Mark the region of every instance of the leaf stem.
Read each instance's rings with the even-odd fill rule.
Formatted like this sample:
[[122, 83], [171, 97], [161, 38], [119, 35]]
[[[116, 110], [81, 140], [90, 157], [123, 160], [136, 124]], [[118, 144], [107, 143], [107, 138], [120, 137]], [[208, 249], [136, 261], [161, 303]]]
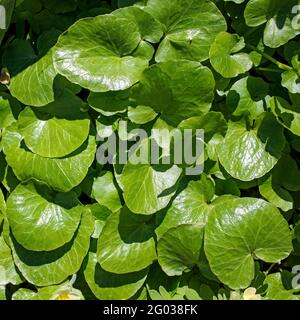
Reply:
[[283, 70], [290, 71], [294, 69], [290, 66], [286, 64], [280, 62], [261, 50], [250, 44], [246, 44], [247, 47], [255, 51], [260, 54], [268, 60], [278, 66], [278, 68], [282, 69]]
[[263, 71], [278, 73], [282, 73], [284, 71], [282, 70], [274, 69], [270, 68], [258, 67], [260, 68], [256, 68], [256, 70]]
[[266, 272], [266, 275], [270, 274], [269, 273], [273, 268], [276, 264], [277, 263], [273, 263], [268, 269]]

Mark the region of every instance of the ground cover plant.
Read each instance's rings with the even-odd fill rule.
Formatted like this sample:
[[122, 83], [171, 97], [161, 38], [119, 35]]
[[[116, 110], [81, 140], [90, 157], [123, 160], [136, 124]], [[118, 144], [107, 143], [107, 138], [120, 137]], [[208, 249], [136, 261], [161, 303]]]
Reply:
[[[300, 64], [299, 60], [300, 0], [110, 0], [0, 0], [0, 64], [0, 298], [12, 300], [50, 299], [195, 299], [230, 300], [237, 299], [298, 300], [300, 296], [300, 213], [300, 156]], [[160, 132], [171, 133], [173, 144], [175, 131], [204, 129], [204, 152], [192, 163], [178, 163], [164, 143]], [[161, 160], [169, 158], [171, 163], [101, 162], [98, 156], [112, 136], [128, 145], [127, 154], [138, 158], [152, 140], [159, 146]], [[140, 128], [148, 134], [130, 154]], [[188, 174], [186, 169], [198, 166], [204, 169], [200, 173]]]

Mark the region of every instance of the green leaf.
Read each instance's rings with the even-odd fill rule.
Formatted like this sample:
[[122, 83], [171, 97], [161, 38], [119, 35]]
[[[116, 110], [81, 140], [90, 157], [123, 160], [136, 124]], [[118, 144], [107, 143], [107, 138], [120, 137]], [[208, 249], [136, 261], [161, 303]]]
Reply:
[[150, 107], [144, 106], [138, 106], [134, 108], [130, 107], [128, 109], [128, 117], [131, 122], [138, 124], [144, 124], [149, 122], [153, 120], [157, 117], [157, 113], [152, 109]]
[[148, 268], [141, 271], [124, 274], [116, 274], [105, 271], [100, 266], [97, 262], [97, 256], [93, 253], [89, 253], [88, 263], [84, 271], [85, 278], [90, 288], [96, 297], [101, 300], [123, 300], [131, 298], [142, 286], [146, 279]]
[[144, 71], [139, 84], [133, 88], [133, 92], [132, 97], [138, 105], [148, 106], [154, 109], [154, 111], [160, 114], [162, 119], [172, 125], [177, 126], [181, 121], [194, 116], [198, 116], [209, 111], [213, 97], [215, 83], [212, 72], [206, 67], [203, 67], [200, 63], [187, 61], [179, 61], [175, 62], [171, 61], [153, 65]]
[[202, 173], [201, 180], [197, 181], [190, 181], [187, 187], [177, 195], [172, 204], [168, 210], [162, 222], [159, 226], [155, 231], [159, 239], [167, 230], [176, 227], [182, 224], [205, 224], [207, 220], [207, 217], [210, 211], [210, 207], [209, 202], [214, 195], [214, 186], [212, 180], [208, 179], [205, 174]]
[[7, 161], [20, 181], [26, 180], [30, 178], [45, 182], [47, 184], [57, 190], [65, 192], [69, 191], [80, 183], [86, 175], [89, 167], [94, 160], [95, 150], [95, 139], [93, 136], [89, 136], [88, 140], [77, 150], [75, 152], [64, 158], [44, 158], [27, 150], [22, 147], [23, 136], [13, 127], [8, 128], [3, 135], [3, 146]]
[[6, 285], [10, 283], [14, 285], [19, 285], [22, 281], [22, 280], [20, 276], [15, 267], [10, 248], [9, 247], [6, 243], [3, 237], [1, 235], [0, 240], [0, 285], [2, 286]]
[[[91, 18], [86, 18], [80, 20], [69, 28], [67, 33], [61, 35], [55, 48], [54, 55], [54, 63], [57, 71], [71, 81], [95, 92], [101, 92], [123, 90], [130, 87], [139, 80], [142, 72], [148, 65], [148, 61], [142, 56], [133, 56], [133, 52], [139, 45], [141, 41], [141, 36], [135, 20], [112, 15], [104, 15]], [[126, 33], [122, 32], [126, 29]]]
[[142, 39], [147, 41], [151, 43], [158, 43], [163, 35], [163, 29], [160, 23], [156, 19], [146, 12], [142, 10], [137, 7], [126, 7], [128, 8], [123, 8], [113, 11], [112, 15], [122, 18], [135, 21], [137, 25]]
[[64, 284], [54, 286], [50, 286], [41, 288], [39, 288], [37, 292], [27, 289], [21, 288], [12, 295], [12, 300], [44, 300], [42, 301], [49, 300], [84, 300], [82, 294], [79, 290], [75, 289], [68, 283], [67, 284], [63, 283]]
[[114, 212], [118, 210], [122, 207], [120, 200], [119, 194], [114, 182], [113, 175], [111, 172], [107, 171], [108, 172], [102, 172], [100, 176], [95, 178], [92, 187], [92, 198], [93, 198], [100, 204], [106, 207], [112, 211], [113, 212]]
[[[300, 189], [300, 173], [299, 169], [298, 164], [292, 157], [284, 154], [272, 171], [272, 177], [275, 185], [279, 185], [284, 187], [286, 189], [292, 191], [299, 191]], [[290, 168], [287, 171], [286, 168]]]
[[6, 291], [6, 286], [0, 286], [0, 301], [4, 301], [7, 300]]
[[97, 261], [104, 270], [112, 273], [121, 274], [131, 273], [142, 270], [149, 266], [156, 258], [155, 242], [153, 236], [153, 226], [150, 222], [152, 217], [132, 214], [125, 206], [121, 211], [113, 214], [109, 217], [98, 240]]
[[31, 44], [28, 40], [14, 39], [5, 49], [2, 57], [2, 61], [3, 65], [7, 68], [11, 76], [14, 76], [35, 62], [37, 58], [36, 54]]
[[148, 0], [144, 9], [161, 22], [164, 27], [164, 37], [157, 51], [155, 59], [159, 62], [170, 60], [177, 60], [186, 59], [196, 61], [203, 61], [208, 58], [209, 48], [215, 37], [220, 32], [226, 30], [226, 21], [214, 3], [210, 1], [198, 0]]
[[54, 88], [54, 80], [57, 74], [53, 64], [52, 53], [53, 55], [53, 50], [49, 50], [45, 55], [41, 57], [35, 62], [11, 78], [11, 81], [9, 87], [10, 93], [16, 98], [24, 104], [38, 107], [43, 106], [49, 103], [54, 101], [55, 97]]
[[293, 207], [293, 199], [290, 193], [279, 185], [275, 185], [273, 181], [272, 177], [270, 177], [259, 186], [259, 190], [261, 195], [267, 200], [282, 210], [285, 211], [291, 210]]
[[111, 91], [107, 92], [95, 93], [91, 92], [88, 98], [88, 102], [91, 107], [102, 114], [106, 116], [110, 116], [114, 114], [121, 113], [125, 112], [130, 104], [129, 99], [129, 94], [127, 89], [123, 91]]
[[244, 39], [235, 34], [230, 34], [226, 32], [220, 32], [217, 36], [211, 46], [209, 55], [211, 64], [212, 64], [213, 68], [225, 78], [233, 78], [248, 71], [252, 68], [252, 62], [248, 54], [244, 53], [239, 53], [245, 46]]
[[277, 118], [280, 124], [281, 124], [286, 128], [296, 135], [300, 137], [300, 114], [298, 111], [298, 107], [294, 105], [290, 105], [287, 101], [280, 97], [272, 97], [270, 100], [269, 105], [272, 111]]
[[266, 297], [269, 300], [299, 300], [299, 296], [292, 294], [294, 293], [290, 290], [285, 289], [282, 282], [281, 275], [278, 271], [277, 273], [271, 274], [267, 276], [264, 283], [268, 285]]
[[127, 163], [122, 172], [121, 181], [124, 193], [123, 196], [127, 207], [134, 213], [146, 215], [150, 215], [166, 207], [174, 194], [174, 190], [171, 189], [176, 183], [179, 178], [182, 171], [180, 168], [174, 165], [169, 169], [161, 171], [156, 170], [155, 168], [148, 164], [136, 164]]
[[12, 192], [7, 201], [7, 216], [10, 227], [13, 234], [18, 243], [28, 250], [39, 251], [50, 251], [59, 248], [72, 239], [79, 225], [83, 209], [79, 204], [75, 192], [65, 193], [53, 193], [50, 189], [45, 186], [31, 183], [24, 185], [20, 185]]
[[[23, 135], [26, 146], [34, 153], [42, 157], [54, 158], [63, 157], [71, 153], [80, 147], [85, 142], [88, 137], [90, 126], [90, 122], [86, 114], [80, 112], [81, 102], [76, 96], [69, 92], [66, 92], [61, 98], [46, 107], [40, 108], [38, 110], [27, 107], [20, 114], [18, 121], [18, 128], [21, 134]], [[72, 108], [72, 109], [66, 106], [67, 102]], [[61, 114], [62, 110], [64, 110], [64, 114]]]
[[229, 91], [226, 99], [226, 103], [228, 107], [234, 116], [250, 115], [251, 119], [255, 119], [263, 113], [264, 109], [265, 99], [268, 93], [269, 86], [265, 81], [260, 78], [256, 78], [249, 76], [251, 77], [246, 77], [239, 80], [231, 87]]
[[191, 129], [195, 130], [200, 129], [204, 130], [204, 138], [206, 142], [207, 142], [212, 139], [214, 135], [218, 134], [225, 135], [225, 134], [227, 130], [227, 123], [222, 113], [218, 112], [211, 111], [207, 113], [200, 116], [192, 117], [188, 119], [184, 120], [179, 124], [178, 128], [182, 130], [187, 129]]
[[36, 294], [35, 292], [29, 289], [23, 288], [19, 288], [12, 296], [12, 300], [30, 300], [34, 298], [35, 298]]
[[282, 86], [288, 89], [292, 94], [300, 93], [299, 75], [294, 71], [293, 70], [291, 71], [287, 71], [283, 73], [282, 74]]
[[54, 13], [66, 13], [72, 11], [76, 9], [77, 5], [76, 1], [70, 0], [64, 0], [63, 2], [59, 0], [53, 0], [49, 1], [47, 0], [43, 0], [41, 1], [45, 8], [49, 10]]
[[17, 100], [8, 95], [4, 93], [0, 95], [0, 129], [3, 129], [9, 126], [16, 121], [17, 118], [20, 111], [21, 111], [21, 107]]
[[249, 198], [238, 198], [221, 201], [215, 205], [209, 216], [205, 231], [205, 252], [212, 270], [215, 275], [225, 284], [234, 289], [247, 288], [254, 277], [254, 259], [260, 259], [269, 263], [278, 263], [289, 255], [292, 249], [291, 240], [291, 233], [288, 225], [286, 221], [275, 206], [261, 199]]
[[297, 13], [293, 11], [293, 7], [299, 5], [299, 0], [286, 0], [284, 3], [280, 0], [250, 0], [247, 5], [244, 14], [247, 25], [251, 27], [256, 27], [266, 23], [264, 31], [264, 44], [272, 48], [276, 48], [279, 47], [295, 37], [300, 33], [300, 29], [296, 17], [296, 27], [293, 22]]
[[71, 241], [58, 249], [48, 252], [36, 252], [27, 250], [17, 243], [11, 234], [10, 243], [12, 249], [14, 260], [18, 268], [27, 281], [37, 286], [47, 286], [60, 283], [70, 276], [78, 271], [86, 254], [87, 254], [90, 242], [90, 236], [93, 231], [93, 220], [89, 212], [87, 211], [83, 213], [83, 215], [79, 227]]
[[183, 224], [174, 228], [170, 229], [159, 239], [157, 247], [158, 253], [158, 261], [165, 273], [169, 276], [182, 275], [183, 272], [189, 271], [198, 263], [202, 246], [204, 230], [203, 225], [191, 224]]
[[99, 203], [95, 203], [93, 204], [85, 206], [90, 210], [94, 218], [95, 222], [94, 231], [92, 235], [92, 238], [98, 239], [106, 222], [106, 221], [112, 212], [110, 210], [103, 206], [98, 204]]
[[263, 119], [262, 122], [252, 129], [248, 131], [243, 122], [229, 122], [229, 128], [225, 138], [217, 147], [217, 151], [220, 162], [227, 172], [234, 178], [244, 181], [250, 181], [262, 177], [274, 167], [280, 157], [285, 142], [282, 133], [282, 127], [278, 125], [270, 114], [266, 114]]
[[[4, 214], [5, 212], [6, 214], [6, 205], [4, 196], [2, 191], [0, 188], [0, 212]], [[1, 225], [1, 221], [0, 223]]]

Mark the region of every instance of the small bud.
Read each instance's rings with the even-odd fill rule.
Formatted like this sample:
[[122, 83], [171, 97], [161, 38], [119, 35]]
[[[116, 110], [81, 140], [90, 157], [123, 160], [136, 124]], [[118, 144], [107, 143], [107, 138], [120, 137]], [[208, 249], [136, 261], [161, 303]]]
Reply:
[[0, 75], [0, 83], [4, 85], [8, 85], [10, 82], [10, 75], [7, 69], [8, 68], [2, 68]]

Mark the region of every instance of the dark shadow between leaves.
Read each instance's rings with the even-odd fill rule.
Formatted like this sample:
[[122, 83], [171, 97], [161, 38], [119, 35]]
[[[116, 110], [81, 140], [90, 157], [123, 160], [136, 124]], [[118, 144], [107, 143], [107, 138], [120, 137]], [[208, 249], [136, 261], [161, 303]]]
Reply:
[[100, 264], [97, 263], [95, 267], [95, 271], [94, 280], [97, 285], [102, 288], [115, 288], [135, 283], [142, 279], [146, 276], [148, 272], [148, 268], [141, 270], [141, 271], [124, 274], [116, 274], [108, 272], [101, 268]]
[[285, 139], [283, 131], [283, 127], [277, 122], [273, 114], [267, 113], [261, 123], [258, 129], [257, 134], [258, 138], [265, 144], [265, 149], [269, 154], [278, 159], [282, 156], [282, 150], [285, 144]]
[[[53, 158], [44, 158], [45, 159], [65, 159], [73, 157], [80, 154], [85, 151], [86, 148], [87, 150], [89, 139], [87, 139], [79, 148], [75, 150], [71, 153], [63, 157]], [[20, 143], [19, 147], [27, 152], [34, 154], [26, 145], [24, 140], [23, 139]], [[42, 156], [38, 156], [42, 159], [43, 157]]]
[[132, 243], [142, 243], [147, 241], [155, 236], [155, 215], [151, 215], [149, 216], [136, 214], [132, 213], [126, 206], [121, 209], [119, 217], [118, 231], [121, 238], [124, 242], [129, 244]]

